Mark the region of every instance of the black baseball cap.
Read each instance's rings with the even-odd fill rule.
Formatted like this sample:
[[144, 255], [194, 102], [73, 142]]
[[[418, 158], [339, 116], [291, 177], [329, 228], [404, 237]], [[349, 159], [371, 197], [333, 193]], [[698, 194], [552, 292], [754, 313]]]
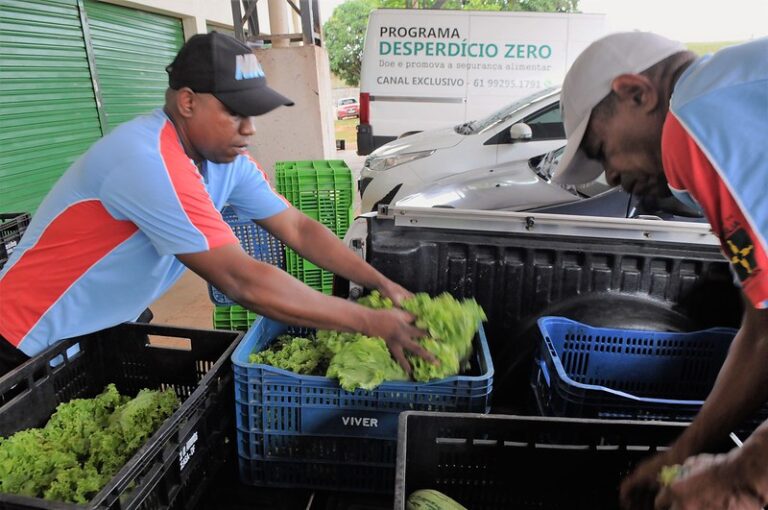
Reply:
[[207, 34], [194, 35], [183, 46], [172, 63], [166, 67], [169, 77], [169, 87], [176, 90], [186, 86], [198, 93], [210, 93], [235, 113], [245, 116], [255, 116], [264, 114], [280, 106], [291, 106], [295, 103], [267, 86], [264, 72], [257, 58], [249, 47], [233, 38], [215, 31]]

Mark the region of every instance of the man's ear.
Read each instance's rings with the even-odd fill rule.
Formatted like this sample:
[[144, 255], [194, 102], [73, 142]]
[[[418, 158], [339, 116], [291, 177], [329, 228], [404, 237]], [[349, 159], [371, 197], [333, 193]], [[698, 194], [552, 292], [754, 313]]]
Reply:
[[176, 98], [175, 96], [177, 110], [181, 116], [187, 118], [191, 117], [194, 110], [196, 98], [194, 93], [189, 87], [181, 87], [176, 93]]
[[632, 105], [640, 108], [645, 111], [652, 111], [657, 107], [659, 100], [659, 93], [652, 81], [645, 76], [640, 74], [623, 74], [615, 77], [611, 84], [612, 91], [623, 101], [631, 101]]

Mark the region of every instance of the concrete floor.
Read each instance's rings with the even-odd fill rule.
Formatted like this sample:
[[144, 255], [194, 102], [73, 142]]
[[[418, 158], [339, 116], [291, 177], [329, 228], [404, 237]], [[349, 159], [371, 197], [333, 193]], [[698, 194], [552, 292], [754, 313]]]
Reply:
[[164, 324], [203, 329], [213, 329], [212, 315], [214, 306], [208, 297], [207, 282], [188, 269], [177, 283], [163, 296], [149, 307], [154, 315], [153, 323]]
[[[212, 316], [214, 307], [208, 296], [207, 283], [189, 269], [167, 293], [154, 303], [150, 307], [154, 315], [153, 323], [205, 329], [213, 329], [213, 320]], [[337, 151], [337, 158], [344, 159], [352, 171], [355, 184], [356, 183], [365, 158], [350, 151]], [[355, 185], [354, 200], [355, 211], [359, 211], [359, 198]]]

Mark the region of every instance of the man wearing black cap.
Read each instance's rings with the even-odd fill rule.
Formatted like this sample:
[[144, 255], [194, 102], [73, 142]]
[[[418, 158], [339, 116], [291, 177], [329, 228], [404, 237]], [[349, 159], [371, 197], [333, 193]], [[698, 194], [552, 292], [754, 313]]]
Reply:
[[397, 303], [410, 294], [357, 257], [325, 227], [296, 210], [271, 188], [258, 164], [248, 156], [247, 147], [254, 130], [251, 118], [292, 102], [268, 87], [259, 61], [247, 46], [216, 32], [191, 37], [168, 68], [169, 84], [164, 108], [122, 124], [96, 143], [68, 169], [41, 204], [26, 233], [0, 275], [0, 376], [59, 340], [94, 332], [138, 317], [145, 308], [163, 294], [189, 267], [236, 301], [262, 315], [301, 326], [359, 332], [384, 338], [397, 361], [408, 370], [404, 350], [434, 361], [433, 357], [413, 340], [425, 333], [412, 325], [413, 317], [403, 310], [373, 310], [315, 291], [277, 268], [248, 257], [218, 211], [229, 203], [241, 217], [254, 219], [305, 258], [348, 279], [379, 290]]

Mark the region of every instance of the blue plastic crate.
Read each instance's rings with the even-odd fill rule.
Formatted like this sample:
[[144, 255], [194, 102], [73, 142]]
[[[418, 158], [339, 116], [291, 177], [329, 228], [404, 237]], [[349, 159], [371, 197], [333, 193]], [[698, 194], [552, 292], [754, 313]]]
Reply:
[[602, 328], [593, 327], [561, 317], [542, 317], [537, 321], [542, 334], [541, 348], [537, 356], [532, 383], [539, 409], [543, 415], [570, 417], [689, 421], [695, 416], [712, 387], [723, 363], [736, 330], [729, 328], [718, 328], [686, 333], [678, 333]]
[[459, 375], [428, 383], [406, 382], [385, 382], [374, 390], [344, 391], [335, 380], [320, 376], [306, 376], [270, 366], [248, 362], [249, 354], [266, 349], [276, 337], [285, 333], [297, 335], [307, 334], [310, 330], [290, 327], [262, 317], [252, 326], [232, 356], [235, 379], [235, 401], [240, 478], [246, 484], [371, 492], [393, 492], [398, 416], [402, 411], [415, 410], [450, 412], [489, 412], [493, 378], [493, 366], [484, 330], [480, 327], [474, 341], [474, 348], [469, 375]]
[[[250, 220], [241, 220], [231, 207], [225, 207], [222, 211], [223, 218], [232, 229], [245, 252], [260, 261], [274, 265], [285, 270], [285, 253], [283, 243], [260, 226]], [[212, 302], [217, 305], [232, 305], [236, 303], [215, 287], [208, 283], [209, 296]]]

